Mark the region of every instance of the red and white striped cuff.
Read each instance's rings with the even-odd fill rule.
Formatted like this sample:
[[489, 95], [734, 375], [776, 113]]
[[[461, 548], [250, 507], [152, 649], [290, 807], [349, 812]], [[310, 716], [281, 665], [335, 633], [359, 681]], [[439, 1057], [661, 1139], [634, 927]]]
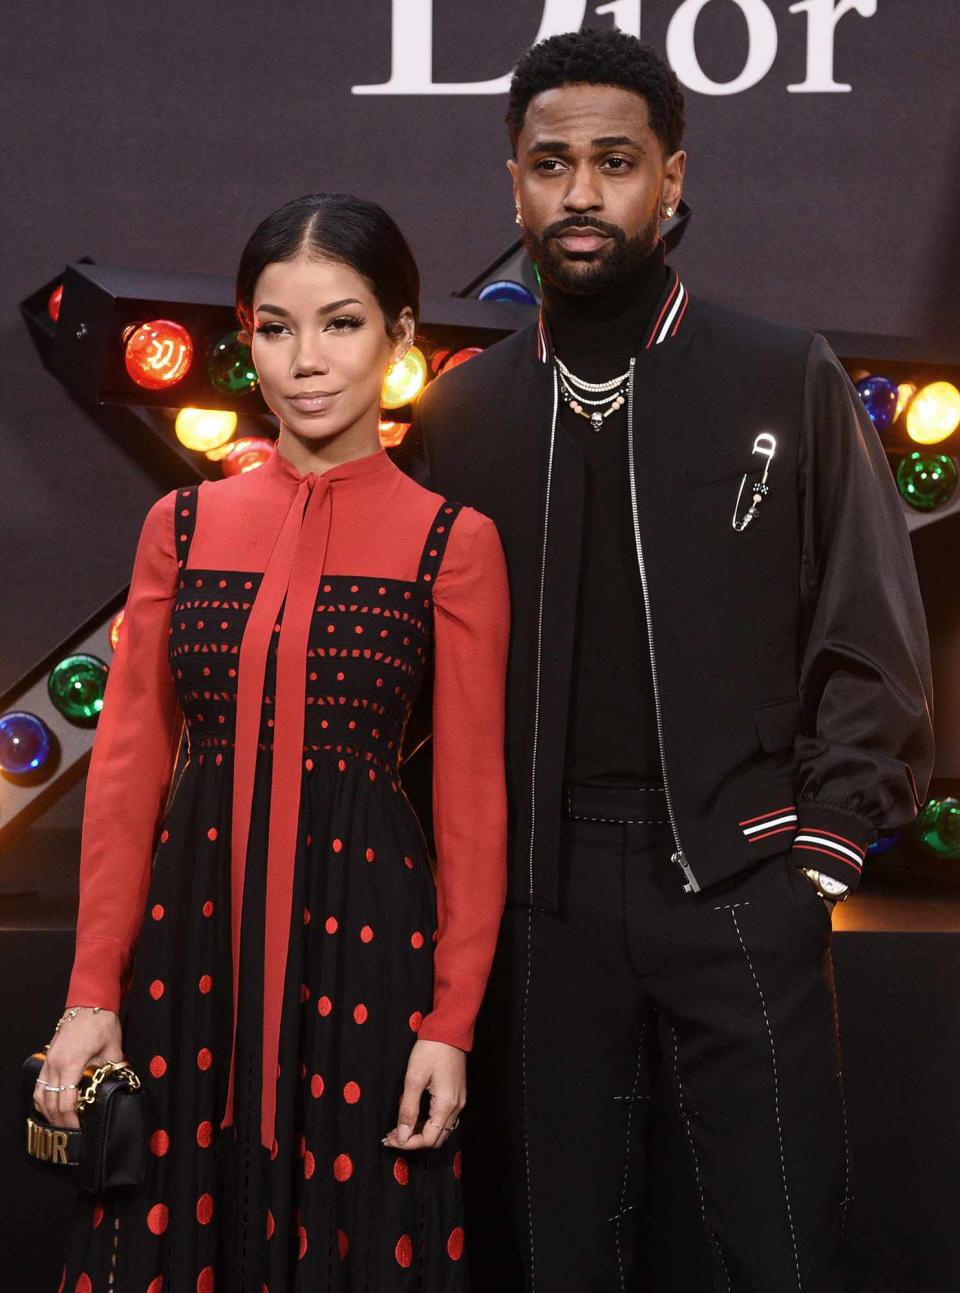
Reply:
[[876, 831], [861, 818], [811, 802], [800, 806], [798, 813], [799, 820], [792, 846], [792, 859], [797, 866], [824, 872], [852, 888], [857, 888], [869, 845], [876, 836]]

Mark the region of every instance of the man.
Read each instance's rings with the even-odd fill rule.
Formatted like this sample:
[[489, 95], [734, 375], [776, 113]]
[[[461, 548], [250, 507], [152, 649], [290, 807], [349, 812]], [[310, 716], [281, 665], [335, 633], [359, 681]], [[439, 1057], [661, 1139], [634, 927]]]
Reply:
[[530, 1293], [574, 1293], [635, 1287], [652, 1051], [658, 1034], [692, 1161], [717, 1290], [828, 1292], [841, 1288], [837, 1247], [850, 1188], [829, 947], [831, 905], [856, 887], [870, 842], [916, 815], [932, 770], [928, 649], [912, 557], [892, 478], [876, 435], [845, 373], [823, 339], [701, 302], [664, 263], [658, 224], [678, 207], [684, 178], [683, 100], [672, 72], [649, 47], [618, 31], [551, 37], [528, 52], [515, 70], [508, 109], [516, 215], [544, 283], [541, 319], [437, 382], [425, 395], [403, 453], [409, 469], [444, 494], [475, 506], [498, 522], [509, 563], [514, 611], [508, 702], [508, 750], [512, 821], [511, 894], [480, 1054], [483, 1072], [500, 1074], [493, 1104], [486, 1078], [472, 1092], [479, 1144], [496, 1147]]

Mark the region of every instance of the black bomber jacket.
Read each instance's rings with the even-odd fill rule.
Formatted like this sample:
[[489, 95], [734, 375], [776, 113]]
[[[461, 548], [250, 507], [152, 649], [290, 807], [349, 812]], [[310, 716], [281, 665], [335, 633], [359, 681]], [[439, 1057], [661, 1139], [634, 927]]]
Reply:
[[[792, 850], [792, 860], [855, 886], [875, 833], [910, 822], [926, 794], [933, 758], [928, 640], [912, 554], [897, 491], [877, 435], [846, 373], [822, 336], [760, 320], [691, 297], [673, 270], [649, 331], [635, 343], [624, 468], [631, 492], [638, 579], [643, 583], [674, 853], [689, 892], [708, 888], [765, 858]], [[397, 461], [423, 484], [494, 519], [502, 537], [511, 579], [512, 624], [507, 696], [507, 762], [511, 829], [510, 900], [549, 911], [558, 903], [558, 838], [582, 531], [583, 465], [579, 448], [557, 420], [558, 394], [547, 327], [541, 319], [440, 378], [426, 390]], [[765, 467], [767, 492], [746, 529], [733, 528], [748, 508]]]

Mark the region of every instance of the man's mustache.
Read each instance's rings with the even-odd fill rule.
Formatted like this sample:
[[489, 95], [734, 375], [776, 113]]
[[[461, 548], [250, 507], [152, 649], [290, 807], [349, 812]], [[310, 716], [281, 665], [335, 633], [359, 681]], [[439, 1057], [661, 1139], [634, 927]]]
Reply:
[[591, 229], [620, 243], [625, 242], [625, 235], [622, 229], [591, 217], [583, 217], [571, 216], [555, 223], [547, 228], [542, 235], [542, 242], [560, 236], [572, 229], [582, 230]]

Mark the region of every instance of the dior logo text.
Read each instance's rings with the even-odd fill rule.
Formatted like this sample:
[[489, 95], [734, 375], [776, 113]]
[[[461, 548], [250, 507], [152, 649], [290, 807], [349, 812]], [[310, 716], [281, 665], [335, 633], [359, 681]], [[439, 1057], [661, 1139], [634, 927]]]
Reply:
[[67, 1156], [66, 1152], [68, 1139], [66, 1131], [43, 1127], [36, 1123], [31, 1119], [27, 1119], [27, 1151], [29, 1155], [43, 1162], [52, 1162], [56, 1164], [67, 1164]]
[[[714, 80], [704, 70], [697, 55], [696, 38], [699, 18], [716, 0], [682, 0], [669, 20], [666, 33], [666, 56], [685, 89], [714, 97], [745, 92], [767, 77], [775, 63], [779, 42], [777, 19], [783, 8], [769, 0], [724, 0], [725, 5], [735, 4], [746, 27], [747, 47], [740, 73], [725, 81]], [[380, 84], [353, 85], [352, 92], [359, 95], [479, 95], [506, 94], [511, 72], [492, 79], [457, 82], [436, 82], [433, 78], [433, 0], [392, 0], [391, 67], [389, 78]], [[806, 64], [804, 80], [785, 86], [790, 93], [834, 93], [851, 91], [852, 85], [834, 78], [836, 29], [843, 17], [851, 12], [868, 19], [877, 14], [877, 0], [798, 0], [788, 6], [787, 14], [806, 18]], [[599, 4], [594, 0], [543, 0], [542, 16], [534, 42], [565, 32], [579, 30], [587, 16], [610, 16], [620, 29], [638, 37], [642, 35], [643, 0], [616, 0]], [[647, 0], [662, 7], [665, 0]]]

